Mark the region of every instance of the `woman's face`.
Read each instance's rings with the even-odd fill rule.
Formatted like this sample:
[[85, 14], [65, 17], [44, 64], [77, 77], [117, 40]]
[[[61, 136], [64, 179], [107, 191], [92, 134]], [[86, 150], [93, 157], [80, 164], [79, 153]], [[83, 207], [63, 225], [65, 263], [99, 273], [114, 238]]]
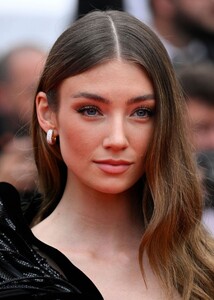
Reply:
[[124, 192], [134, 185], [140, 178], [144, 172], [145, 157], [149, 143], [153, 134], [154, 125], [155, 103], [153, 85], [141, 68], [133, 63], [113, 60], [112, 61], [99, 65], [79, 75], [64, 80], [60, 87], [59, 92], [60, 105], [56, 117], [55, 127], [59, 136], [61, 152], [63, 158], [68, 169], [68, 179], [72, 183], [83, 185], [100, 192], [114, 194]]

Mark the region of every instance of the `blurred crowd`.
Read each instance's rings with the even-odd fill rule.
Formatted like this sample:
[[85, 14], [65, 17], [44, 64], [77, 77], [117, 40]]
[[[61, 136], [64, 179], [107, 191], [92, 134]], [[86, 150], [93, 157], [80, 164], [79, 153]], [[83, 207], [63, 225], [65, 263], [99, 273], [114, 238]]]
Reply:
[[[187, 106], [186, 112], [189, 122], [190, 143], [192, 143], [204, 190], [204, 223], [214, 235], [214, 0], [179, 0], [175, 1], [165, 0], [140, 0], [136, 1], [130, 0], [79, 0], [76, 9], [76, 18], [80, 17], [91, 10], [98, 9], [116, 9], [128, 11], [144, 21], [145, 13], [142, 9], [142, 2], [146, 2], [149, 9], [149, 25], [161, 39], [167, 50], [176, 71], [178, 79], [185, 97]], [[38, 45], [29, 44], [27, 40], [25, 44], [18, 45], [5, 53], [0, 53], [0, 181], [6, 181], [12, 183], [19, 191], [24, 203], [31, 197], [37, 196], [37, 174], [32, 155], [32, 147], [30, 133], [30, 122], [35, 88], [46, 58], [47, 53]]]

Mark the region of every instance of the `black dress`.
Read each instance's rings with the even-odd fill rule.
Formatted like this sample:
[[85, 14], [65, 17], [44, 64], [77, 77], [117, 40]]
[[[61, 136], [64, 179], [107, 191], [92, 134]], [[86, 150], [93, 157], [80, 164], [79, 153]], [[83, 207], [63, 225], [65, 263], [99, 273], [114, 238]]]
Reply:
[[72, 299], [76, 300], [81, 299], [86, 299], [103, 300], [102, 296], [91, 280], [81, 271], [70, 262], [66, 256], [56, 249], [45, 244], [37, 239], [32, 233], [21, 211], [19, 195], [15, 188], [9, 184], [5, 183], [0, 183], [0, 299], [60, 299]]

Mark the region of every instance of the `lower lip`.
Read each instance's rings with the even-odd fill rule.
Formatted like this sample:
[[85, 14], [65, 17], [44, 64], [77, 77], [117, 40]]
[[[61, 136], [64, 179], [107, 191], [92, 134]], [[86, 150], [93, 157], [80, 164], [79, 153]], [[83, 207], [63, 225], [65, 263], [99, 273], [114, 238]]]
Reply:
[[100, 163], [96, 163], [99, 168], [100, 169], [104, 172], [106, 173], [113, 174], [119, 174], [123, 173], [129, 169], [130, 165], [115, 165]]

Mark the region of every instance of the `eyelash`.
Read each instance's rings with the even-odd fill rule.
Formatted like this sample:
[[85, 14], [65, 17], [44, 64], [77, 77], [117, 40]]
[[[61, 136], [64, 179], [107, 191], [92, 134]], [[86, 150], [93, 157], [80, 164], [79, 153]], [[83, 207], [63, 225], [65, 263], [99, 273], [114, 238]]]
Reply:
[[131, 115], [135, 115], [133, 114], [140, 111], [140, 110], [144, 112], [145, 115], [146, 112], [146, 117], [144, 114], [144, 116], [140, 115], [142, 116], [136, 116], [139, 118], [145, 118], [149, 117], [148, 118], [153, 116], [154, 114], [154, 110], [146, 107], [140, 107], [136, 109]]
[[[97, 107], [93, 105], [86, 105], [88, 106], [79, 107], [81, 108], [77, 109], [77, 112], [87, 117], [92, 117], [101, 116], [103, 115], [98, 107]], [[149, 108], [143, 107], [139, 107], [133, 112], [132, 112], [131, 116], [133, 116], [136, 112], [140, 111], [140, 110], [144, 112], [145, 115], [137, 116], [137, 118], [148, 118], [153, 116], [154, 114], [154, 110]], [[94, 112], [94, 114], [88, 114], [90, 110]]]
[[[98, 115], [102, 115], [102, 114], [99, 109], [98, 107], [91, 105], [87, 105], [89, 106], [84, 106], [79, 108], [78, 110], [77, 108], [77, 112], [88, 117], [93, 117], [97, 116], [97, 114], [98, 112]], [[85, 113], [90, 111], [88, 110], [94, 110], [95, 113], [96, 111], [96, 114], [94, 115], [89, 115]]]

